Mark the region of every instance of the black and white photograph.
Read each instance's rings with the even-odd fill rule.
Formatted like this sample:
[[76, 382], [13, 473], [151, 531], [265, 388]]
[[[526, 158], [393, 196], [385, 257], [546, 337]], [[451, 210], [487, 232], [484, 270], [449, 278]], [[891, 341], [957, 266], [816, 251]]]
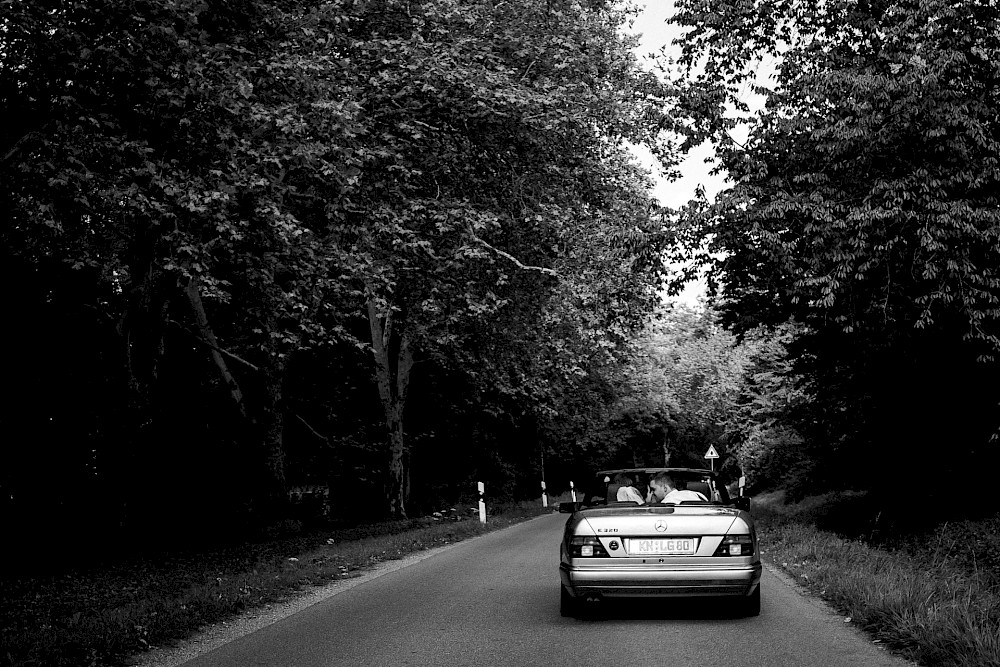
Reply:
[[707, 667], [1000, 667], [1000, 3], [995, 0], [0, 0], [0, 269], [5, 290], [0, 438], [0, 667], [577, 667], [589, 665]]

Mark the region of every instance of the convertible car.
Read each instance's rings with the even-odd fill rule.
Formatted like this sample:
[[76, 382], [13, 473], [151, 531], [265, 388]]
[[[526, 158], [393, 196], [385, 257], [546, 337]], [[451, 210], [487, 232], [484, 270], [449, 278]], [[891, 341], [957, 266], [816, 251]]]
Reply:
[[[561, 612], [564, 616], [578, 616], [589, 602], [606, 598], [632, 598], [712, 596], [727, 597], [739, 613], [753, 617], [760, 614], [762, 565], [748, 497], [731, 497], [715, 471], [685, 468], [634, 468], [599, 471], [596, 482], [586, 489], [582, 501], [560, 503], [559, 511], [571, 514], [566, 523], [560, 550]], [[658, 473], [666, 473], [681, 493], [668, 495], [660, 503], [649, 492], [650, 485], [660, 488]]]

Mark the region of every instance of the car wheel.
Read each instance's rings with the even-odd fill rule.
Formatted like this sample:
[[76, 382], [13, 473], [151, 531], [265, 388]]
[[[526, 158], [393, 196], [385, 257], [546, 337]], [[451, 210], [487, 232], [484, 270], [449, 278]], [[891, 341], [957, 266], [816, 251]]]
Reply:
[[579, 601], [570, 595], [565, 586], [560, 586], [560, 612], [563, 617], [576, 617], [579, 612]]
[[743, 610], [743, 615], [748, 616], [759, 616], [761, 611], [761, 584], [758, 583], [753, 593], [742, 600]]

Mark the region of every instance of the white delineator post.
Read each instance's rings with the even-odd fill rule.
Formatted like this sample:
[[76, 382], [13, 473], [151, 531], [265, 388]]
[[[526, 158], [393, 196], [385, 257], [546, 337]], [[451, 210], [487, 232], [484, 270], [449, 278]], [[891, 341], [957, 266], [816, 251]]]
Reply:
[[546, 490], [546, 485], [545, 481], [541, 481], [541, 490], [542, 488], [541, 498], [543, 507], [548, 507], [548, 502]]
[[485, 524], [487, 522], [486, 515], [486, 506], [484, 498], [485, 486], [483, 482], [477, 482], [478, 487], [479, 499], [478, 505], [479, 509], [479, 516], [481, 523]]
[[572, 502], [577, 502], [577, 497], [574, 485], [574, 483], [572, 480], [569, 482], [570, 486]]

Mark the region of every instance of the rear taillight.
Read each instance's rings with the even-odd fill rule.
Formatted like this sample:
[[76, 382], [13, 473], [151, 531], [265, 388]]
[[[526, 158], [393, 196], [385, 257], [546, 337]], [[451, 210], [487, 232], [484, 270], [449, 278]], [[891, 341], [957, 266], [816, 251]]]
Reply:
[[608, 553], [597, 537], [591, 536], [575, 536], [570, 539], [569, 546], [569, 553], [571, 557], [608, 557]]
[[754, 549], [753, 541], [751, 535], [745, 534], [739, 535], [729, 535], [725, 536], [713, 555], [716, 556], [752, 556]]

